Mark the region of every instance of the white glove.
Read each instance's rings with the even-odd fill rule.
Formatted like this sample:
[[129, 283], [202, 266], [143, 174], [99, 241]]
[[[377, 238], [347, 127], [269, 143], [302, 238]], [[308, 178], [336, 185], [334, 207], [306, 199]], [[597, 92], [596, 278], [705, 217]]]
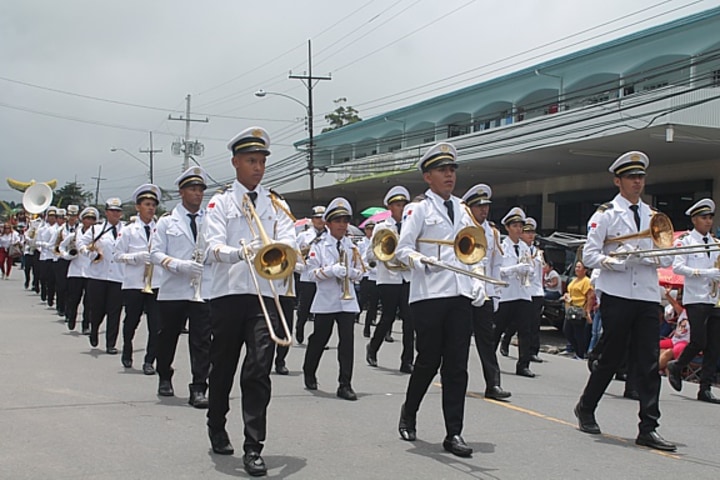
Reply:
[[337, 278], [343, 278], [346, 276], [347, 272], [347, 268], [343, 265], [337, 263], [330, 266], [327, 271]]
[[[436, 265], [426, 264], [425, 265], [426, 272], [431, 273], [436, 273], [445, 270], [441, 267]], [[434, 257], [426, 257], [426, 259], [432, 262], [438, 262], [438, 259]]]
[[516, 266], [517, 268], [515, 272], [516, 274], [521, 275], [529, 275], [533, 273], [534, 273], [534, 268], [531, 264], [521, 263]]
[[360, 280], [363, 276], [363, 271], [359, 269], [354, 268], [350, 268], [348, 272], [350, 280], [355, 281]]
[[501, 276], [507, 277], [511, 276], [516, 275], [528, 274], [534, 270], [529, 264], [519, 263], [514, 265], [502, 267], [500, 269]]
[[150, 253], [147, 251], [142, 250], [144, 251], [137, 252], [133, 254], [136, 264], [142, 264], [149, 263], [150, 261]]
[[492, 297], [493, 305], [493, 311], [494, 313], [498, 311], [499, 307], [500, 301], [499, 297]]
[[601, 263], [601, 268], [605, 270], [614, 271], [625, 271], [626, 267], [625, 261], [615, 257], [606, 257]]
[[189, 260], [184, 260], [176, 259], [171, 262], [171, 266], [174, 266], [174, 271], [180, 274], [192, 277], [197, 277], [202, 275], [203, 271], [203, 265], [199, 263]]
[[424, 269], [426, 265], [422, 262], [428, 258], [423, 255], [419, 254], [411, 254], [409, 257], [409, 264], [410, 268], [419, 269]]
[[473, 288], [471, 294], [473, 297], [471, 304], [475, 307], [482, 307], [486, 301], [486, 292], [484, 282], [474, 282]]
[[246, 244], [246, 247], [251, 258], [253, 256], [264, 246], [262, 240], [259, 238], [255, 238], [250, 242]]

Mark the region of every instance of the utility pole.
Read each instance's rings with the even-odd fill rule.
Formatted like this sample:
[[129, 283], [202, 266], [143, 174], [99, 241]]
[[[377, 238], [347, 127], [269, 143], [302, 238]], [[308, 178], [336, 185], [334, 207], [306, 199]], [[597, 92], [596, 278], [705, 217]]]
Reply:
[[98, 206], [99, 196], [100, 183], [102, 180], [106, 180], [106, 178], [102, 178], [101, 175], [101, 171], [102, 167], [100, 164], [97, 177], [91, 177], [92, 179], [98, 181], [96, 182], [95, 201], [95, 205]]
[[309, 140], [308, 149], [308, 165], [310, 185], [310, 190], [311, 202], [314, 206], [315, 201], [314, 182], [314, 150], [315, 150], [313, 130], [313, 87], [321, 80], [331, 80], [331, 76], [313, 76], [312, 71], [312, 64], [311, 41], [312, 40], [308, 39], [308, 71], [307, 75], [293, 75], [292, 72], [289, 76], [290, 79], [300, 79], [306, 87], [308, 92], [308, 103], [307, 107], [308, 123], [308, 136]]
[[162, 153], [162, 149], [153, 150], [153, 142], [152, 131], [149, 132], [150, 144], [150, 149], [140, 149], [139, 152], [141, 153], [145, 153], [149, 154], [149, 172], [150, 184], [154, 183], [153, 170], [153, 153]]
[[173, 120], [184, 121], [186, 125], [185, 126], [184, 151], [183, 171], [187, 170], [189, 167], [190, 150], [189, 152], [190, 122], [198, 122], [207, 123], [210, 121], [207, 117], [204, 119], [192, 119], [190, 116], [191, 94], [186, 95], [186, 112], [185, 117], [180, 116], [178, 117], [173, 117], [172, 115], [168, 115], [168, 120]]

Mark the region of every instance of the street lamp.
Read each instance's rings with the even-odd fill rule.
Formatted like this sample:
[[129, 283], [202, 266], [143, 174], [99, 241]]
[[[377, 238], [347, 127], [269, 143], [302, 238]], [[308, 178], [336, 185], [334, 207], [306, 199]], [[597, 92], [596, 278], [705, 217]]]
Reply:
[[151, 159], [151, 163], [149, 164], [142, 159], [133, 154], [127, 150], [123, 148], [119, 147], [113, 147], [109, 150], [112, 152], [116, 152], [121, 151], [135, 159], [149, 169], [149, 175], [150, 183], [153, 183], [153, 175], [152, 156]]
[[260, 98], [262, 98], [268, 95], [273, 95], [283, 97], [293, 101], [299, 104], [305, 109], [308, 123], [308, 137], [309, 141], [307, 150], [308, 154], [308, 160], [309, 182], [311, 202], [314, 206], [315, 201], [314, 182], [314, 146], [313, 123], [313, 113], [312, 108], [293, 96], [278, 92], [267, 91], [260, 89], [253, 94]]

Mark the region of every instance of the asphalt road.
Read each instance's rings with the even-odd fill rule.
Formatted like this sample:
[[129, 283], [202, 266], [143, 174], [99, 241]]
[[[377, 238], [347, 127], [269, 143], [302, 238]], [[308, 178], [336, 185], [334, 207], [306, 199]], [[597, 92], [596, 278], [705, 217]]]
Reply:
[[[720, 473], [717, 446], [720, 442], [720, 407], [695, 401], [696, 385], [686, 385], [682, 393], [673, 392], [663, 379], [661, 434], [680, 445], [677, 454], [664, 454], [633, 445], [637, 430], [637, 403], [622, 398], [623, 384], [613, 381], [596, 414], [604, 435], [591, 436], [578, 432], [572, 410], [587, 377], [585, 362], [541, 353], [546, 362], [532, 367], [539, 377], [530, 379], [513, 376], [515, 347], [508, 358], [499, 359], [504, 372], [503, 387], [514, 393], [510, 402], [502, 403], [483, 399], [484, 384], [476, 351], [471, 352], [464, 438], [476, 450], [471, 459], [461, 459], [442, 451], [443, 430], [439, 377], [431, 387], [418, 415], [418, 441], [411, 443], [400, 441], [396, 425], [408, 376], [398, 373], [400, 343], [385, 344], [379, 352], [380, 368], [371, 368], [364, 363], [364, 340], [360, 327], [356, 328], [354, 386], [360, 400], [351, 402], [335, 398], [337, 367], [334, 337], [318, 371], [320, 388], [316, 393], [304, 390], [300, 372], [305, 346], [292, 347], [289, 357], [290, 377], [273, 376], [273, 397], [269, 410], [269, 432], [264, 454], [271, 478], [324, 479], [501, 479], [716, 478]], [[174, 381], [177, 398], [156, 397], [157, 379], [120, 366], [120, 358], [89, 347], [87, 338], [68, 329], [34, 294], [24, 291], [17, 271], [10, 280], [0, 282], [0, 358], [3, 365], [0, 384], [4, 394], [0, 409], [0, 479], [210, 479], [234, 477], [246, 478], [240, 455], [223, 457], [211, 454], [205, 427], [205, 412], [187, 406], [188, 361], [185, 336], [181, 338]], [[233, 393], [228, 429], [237, 451], [242, 449], [242, 429], [237, 386]], [[136, 342], [135, 363], [141, 362], [144, 322]], [[544, 337], [561, 338], [550, 330]]]

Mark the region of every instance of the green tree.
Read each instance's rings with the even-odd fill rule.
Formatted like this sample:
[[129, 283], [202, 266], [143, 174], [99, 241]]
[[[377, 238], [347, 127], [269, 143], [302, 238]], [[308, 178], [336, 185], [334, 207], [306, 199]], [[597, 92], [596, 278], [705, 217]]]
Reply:
[[337, 129], [347, 125], [362, 121], [358, 114], [359, 112], [354, 107], [344, 105], [347, 100], [345, 97], [341, 97], [333, 101], [338, 107], [331, 113], [325, 115], [325, 119], [331, 126], [322, 129], [323, 133]]
[[64, 186], [54, 191], [54, 204], [59, 207], [66, 208], [67, 206], [72, 204], [80, 206], [91, 205], [94, 195], [90, 192], [83, 190], [82, 185], [76, 182], [67, 182]]

